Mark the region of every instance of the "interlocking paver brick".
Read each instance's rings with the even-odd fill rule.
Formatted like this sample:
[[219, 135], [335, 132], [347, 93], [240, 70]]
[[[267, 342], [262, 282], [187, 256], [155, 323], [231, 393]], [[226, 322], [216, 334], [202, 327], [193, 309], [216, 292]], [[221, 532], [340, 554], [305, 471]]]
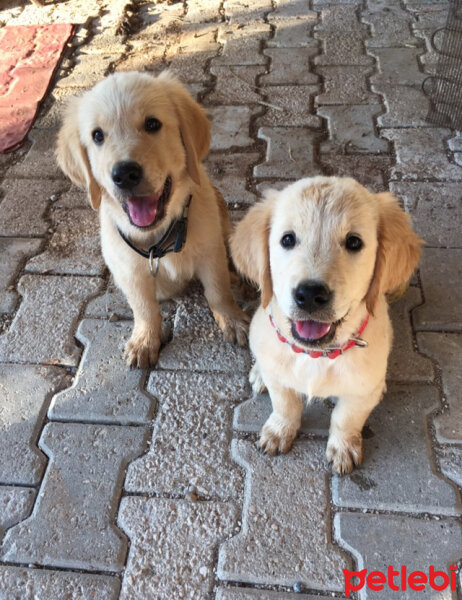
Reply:
[[444, 397], [450, 409], [435, 418], [436, 435], [440, 442], [458, 443], [462, 442], [462, 397], [460, 393], [462, 386], [461, 358], [462, 354], [462, 334], [438, 333], [429, 333], [418, 333], [417, 338], [419, 348], [422, 352], [431, 357], [437, 362], [441, 371]]
[[217, 40], [223, 46], [221, 55], [212, 59], [212, 65], [263, 65], [268, 61], [261, 51], [263, 43], [269, 38], [270, 32], [270, 26], [265, 23], [256, 23], [251, 21], [244, 23], [228, 23], [220, 25]]
[[0, 539], [1, 541], [6, 530], [29, 516], [32, 510], [36, 492], [33, 488], [24, 488], [8, 486], [0, 486]]
[[121, 60], [115, 65], [114, 72], [136, 71], [145, 71], [157, 73], [166, 67], [166, 63], [164, 62], [165, 44], [161, 44], [146, 48], [143, 46], [142, 51], [138, 49], [133, 52], [129, 52], [121, 57]]
[[253, 145], [254, 141], [249, 135], [250, 120], [253, 112], [248, 106], [216, 106], [208, 109], [207, 112], [212, 124], [210, 150], [226, 150], [234, 146], [240, 147]]
[[352, 33], [357, 37], [368, 37], [368, 28], [362, 23], [358, 21], [357, 11], [353, 10], [350, 6], [342, 6], [340, 2], [333, 1], [325, 4], [329, 4], [321, 9], [321, 20], [315, 27], [315, 32], [334, 33], [340, 34], [345, 32]]
[[462, 134], [458, 133], [457, 133], [447, 141], [450, 150], [455, 151], [462, 151]]
[[318, 138], [317, 134], [305, 128], [293, 127], [261, 127], [258, 131], [258, 137], [267, 141], [266, 158], [265, 162], [256, 165], [253, 170], [254, 177], [274, 177], [288, 179], [294, 179], [319, 174], [319, 168], [315, 162], [314, 148]]
[[422, 54], [423, 48], [375, 48], [369, 48], [369, 53], [377, 59], [377, 73], [371, 77], [371, 84], [382, 84], [387, 83], [397, 85], [409, 85], [420, 84], [427, 76], [419, 70], [417, 57]]
[[228, 104], [236, 104], [241, 105], [259, 103], [262, 99], [257, 91], [256, 83], [256, 79], [258, 75], [265, 72], [265, 65], [259, 66], [211, 66], [210, 71], [216, 78], [216, 85], [214, 91], [207, 95], [205, 102], [227, 105]]
[[[240, 404], [234, 411], [234, 429], [246, 432], [259, 432], [272, 411], [271, 399], [268, 394], [255, 395]], [[303, 411], [300, 429], [300, 433], [307, 434], [312, 434], [320, 436], [327, 437], [330, 422], [331, 410], [328, 400], [316, 399], [309, 403], [305, 403]]]
[[88, 54], [80, 51], [75, 57], [75, 65], [69, 75], [59, 80], [58, 86], [62, 88], [89, 88], [95, 85], [109, 73], [112, 65], [118, 62], [123, 57], [123, 53]]
[[276, 0], [273, 4], [273, 11], [268, 14], [268, 21], [277, 21], [298, 17], [301, 19], [316, 18], [318, 14], [310, 9], [309, 2], [305, 0]]
[[297, 594], [296, 598], [292, 593], [270, 591], [265, 589], [249, 589], [238, 587], [240, 588], [233, 588], [225, 589], [220, 587], [217, 591], [216, 600], [319, 600], [320, 596], [316, 595], [317, 596], [302, 594]]
[[317, 116], [312, 114], [312, 99], [319, 91], [319, 86], [301, 86], [297, 85], [293, 86], [286, 85], [282, 86], [267, 86], [261, 89], [271, 104], [263, 116], [257, 119], [257, 124], [271, 127], [280, 125], [319, 128], [322, 124], [321, 119]]
[[28, 563], [89, 570], [120, 570], [124, 565], [127, 543], [116, 527], [114, 521], [122, 485], [122, 475], [127, 463], [143, 450], [146, 428], [59, 423], [50, 423], [45, 426], [40, 441], [40, 446], [50, 459], [32, 516], [9, 530], [6, 535], [0, 553], [2, 560], [18, 563]]
[[319, 76], [313, 72], [310, 65], [310, 61], [319, 51], [316, 46], [311, 48], [267, 48], [263, 51], [264, 55], [270, 58], [271, 62], [269, 68], [269, 73], [261, 76], [260, 81], [262, 85], [267, 85], [294, 84], [298, 85], [317, 84], [319, 81]]
[[375, 192], [382, 192], [386, 187], [388, 179], [387, 174], [392, 163], [391, 159], [387, 156], [359, 155], [341, 155], [337, 152], [320, 155], [319, 161], [325, 174], [341, 176], [353, 177], [358, 180], [361, 184]]
[[462, 276], [462, 249], [448, 249], [426, 248], [419, 269], [425, 303], [413, 310], [414, 325], [416, 330], [453, 331], [462, 331], [462, 324], [460, 320], [460, 308], [462, 301], [462, 290], [460, 283]]
[[65, 383], [61, 369], [54, 367], [45, 367], [21, 365], [0, 365], [0, 395], [1, 399], [0, 422], [0, 451], [2, 458], [0, 465], [0, 482], [5, 484], [26, 485], [37, 485], [40, 481], [47, 461], [36, 445], [37, 438], [45, 417], [48, 401], [51, 395]]
[[248, 372], [250, 361], [249, 353], [247, 349], [225, 341], [221, 332], [214, 320], [202, 290], [198, 290], [186, 296], [183, 296], [179, 302], [174, 324], [172, 340], [160, 351], [158, 366], [163, 369], [216, 372]]
[[219, 190], [229, 205], [236, 203], [254, 204], [257, 196], [246, 189], [247, 180], [246, 174], [251, 171], [251, 166], [258, 162], [260, 155], [256, 153], [233, 153], [231, 154], [209, 154], [206, 161], [207, 169], [213, 183]]
[[313, 6], [318, 7], [316, 6], [335, 5], [360, 5], [360, 2], [357, 0], [313, 0]]
[[[337, 539], [343, 547], [356, 555], [360, 570], [365, 567], [368, 572], [379, 571], [386, 574], [390, 564], [395, 571], [400, 571], [402, 565], [406, 566], [408, 574], [417, 571], [423, 571], [428, 575], [430, 565], [434, 566], [435, 571], [449, 572], [449, 567], [460, 554], [462, 539], [460, 524], [454, 519], [434, 520], [427, 520], [405, 516], [340, 513], [335, 516], [334, 526]], [[400, 591], [396, 596], [404, 599], [425, 595], [450, 599], [451, 593], [447, 590], [441, 594], [434, 594], [427, 582], [424, 592]], [[384, 585], [382, 590], [370, 594], [366, 587], [360, 593], [361, 600], [370, 597], [379, 600], [389, 600], [392, 595], [388, 585]], [[394, 578], [394, 585], [400, 586], [400, 578], [397, 574]], [[437, 578], [438, 583], [442, 580]]]
[[126, 497], [122, 499], [119, 517], [119, 524], [129, 537], [131, 542], [128, 560], [122, 586], [121, 599], [130, 600], [152, 598], [160, 600], [170, 600], [177, 597], [186, 600], [208, 600], [211, 594], [214, 576], [215, 553], [219, 544], [233, 533], [236, 521], [236, 510], [233, 504], [213, 502], [196, 502], [155, 498]]
[[318, 48], [319, 42], [312, 37], [313, 28], [317, 21], [317, 13], [311, 11], [305, 16], [299, 16], [291, 18], [277, 19], [272, 13], [268, 16], [268, 20], [276, 26], [273, 37], [266, 42], [266, 47], [285, 48]]
[[91, 275], [103, 275], [106, 267], [101, 253], [99, 237], [99, 225], [98, 214], [89, 207], [78, 209], [69, 209], [57, 207], [51, 213], [52, 224], [55, 230], [43, 253], [29, 260], [26, 266], [26, 271], [30, 272], [41, 273]]
[[43, 129], [33, 128], [29, 134], [29, 138], [33, 141], [31, 148], [23, 161], [19, 162], [9, 169], [8, 174], [9, 177], [22, 177], [26, 178], [40, 176], [40, 178], [60, 179], [64, 179], [64, 175], [58, 166], [54, 156], [55, 146], [55, 141], [57, 133], [57, 129]]
[[150, 421], [154, 408], [152, 400], [142, 391], [144, 379], [141, 371], [128, 369], [123, 354], [125, 344], [130, 336], [133, 325], [131, 321], [113, 322], [86, 319], [79, 324], [76, 337], [85, 347], [75, 379], [72, 387], [55, 395], [52, 401], [48, 414], [49, 418], [66, 421], [87, 421], [124, 424], [131, 423], [143, 424]]
[[367, 83], [367, 77], [374, 71], [370, 68], [361, 66], [318, 66], [315, 71], [323, 77], [325, 92], [316, 97], [315, 101], [317, 105], [339, 105], [350, 104], [354, 105], [365, 104], [375, 104], [380, 103], [380, 97], [370, 92]]
[[218, 376], [199, 374], [163, 372], [154, 371], [149, 380], [148, 391], [157, 399], [159, 406], [151, 443], [148, 453], [131, 464], [128, 469], [125, 486], [129, 492], [137, 492], [174, 495], [185, 495], [191, 487], [203, 496], [227, 500], [235, 498], [242, 490], [242, 474], [229, 457], [229, 443], [233, 406], [249, 395], [247, 379], [244, 375], [228, 375], [226, 380]]
[[[216, 21], [220, 21], [220, 12], [221, 2], [218, 0], [196, 0], [193, 2], [188, 2], [186, 18], [187, 22], [202, 24]], [[157, 10], [163, 11], [164, 5]], [[180, 8], [182, 5], [180, 2]]]
[[346, 507], [414, 512], [431, 512], [439, 514], [454, 515], [459, 514], [460, 500], [454, 489], [434, 472], [429, 454], [430, 442], [427, 431], [426, 416], [439, 406], [436, 388], [425, 386], [392, 386], [380, 404], [368, 419], [368, 434], [364, 442], [364, 461], [362, 466], [349, 477], [333, 477], [333, 501], [340, 506]]
[[408, 47], [411, 45], [417, 45], [415, 37], [411, 34], [411, 27], [416, 19], [407, 11], [403, 9], [399, 0], [379, 0], [374, 2], [368, 2], [368, 8], [362, 11], [361, 16], [361, 20], [371, 26], [371, 38], [366, 40], [366, 47]]
[[436, 449], [436, 454], [437, 462], [443, 474], [462, 488], [462, 445], [452, 445]]
[[[349, 562], [330, 540], [330, 525], [324, 442], [296, 442], [289, 455], [270, 457], [259, 452], [252, 441], [234, 440], [232, 446], [234, 458], [247, 470], [246, 492], [242, 517], [243, 525], [241, 532], [219, 548], [218, 575], [223, 580], [292, 586], [296, 582], [300, 582], [313, 589], [343, 590], [342, 568], [349, 568]], [[284, 495], [284, 502], [279, 500]]]
[[392, 168], [391, 179], [416, 180], [423, 180], [427, 179], [436, 180], [462, 180], [462, 168], [449, 162], [443, 141], [450, 133], [450, 129], [432, 128], [411, 128], [407, 129], [382, 129], [381, 135], [385, 138], [394, 142], [395, 147], [397, 164]]
[[250, 21], [257, 22], [262, 21], [267, 13], [271, 13], [273, 7], [271, 0], [252, 0], [251, 4], [248, 0], [225, 0], [223, 5], [225, 14], [225, 18], [233, 24], [237, 23], [246, 24]]
[[58, 198], [56, 206], [62, 208], [74, 209], [75, 208], [86, 208], [90, 206], [88, 197], [87, 192], [73, 185], [69, 189], [59, 194], [59, 196], [55, 194], [54, 196]]
[[355, 65], [373, 65], [374, 59], [365, 53], [364, 42], [360, 37], [356, 37], [356, 32], [349, 32], [345, 37], [339, 36], [338, 32], [326, 33], [316, 33], [316, 38], [322, 41], [323, 53], [314, 58], [314, 65], [344, 65], [348, 66]]
[[106, 318], [116, 317], [119, 319], [133, 319], [133, 313], [123, 293], [115, 284], [111, 279], [104, 293], [89, 301], [84, 312], [86, 317], [99, 318], [105, 319]]
[[14, 281], [16, 274], [27, 257], [38, 252], [41, 244], [41, 240], [13, 238], [0, 238], [0, 253], [2, 257], [2, 261], [0, 264], [0, 313], [13, 312], [19, 296], [14, 292]]
[[462, 193], [460, 184], [447, 182], [430, 183], [410, 182], [392, 182], [389, 189], [404, 201], [404, 206], [407, 212], [411, 215], [414, 229], [425, 241], [429, 246], [452, 247], [460, 247], [460, 227], [455, 227], [455, 223], [462, 226]]
[[80, 352], [73, 340], [73, 328], [85, 300], [99, 290], [103, 281], [98, 278], [71, 276], [65, 277], [51, 276], [25, 275], [19, 280], [18, 290], [23, 297], [21, 304], [8, 332], [0, 336], [0, 361], [25, 362], [73, 365], [77, 364]]
[[318, 108], [317, 114], [327, 119], [329, 130], [329, 141], [321, 143], [321, 152], [331, 152], [339, 149], [345, 153], [388, 153], [389, 144], [377, 136], [374, 130], [374, 120], [382, 109], [376, 105], [361, 105], [359, 106], [325, 106]]
[[24, 180], [12, 178], [7, 178], [2, 183], [2, 188], [5, 195], [0, 205], [0, 235], [9, 236], [39, 236], [44, 235], [49, 227], [44, 214], [50, 202], [50, 197], [64, 191], [69, 186], [63, 181], [55, 181], [35, 179]]
[[428, 99], [423, 92], [420, 85], [397, 85], [390, 83], [381, 83], [376, 83], [371, 86], [373, 91], [382, 95], [386, 109], [385, 113], [377, 117], [377, 124], [381, 127], [421, 127], [430, 126], [426, 119], [430, 104]]
[[121, 582], [115, 577], [39, 569], [32, 569], [10, 566], [0, 566], [0, 600], [80, 600], [84, 599], [111, 600], [117, 600]]
[[393, 344], [391, 353], [389, 357], [387, 373], [387, 378], [392, 381], [407, 382], [416, 382], [431, 381], [434, 376], [434, 371], [432, 363], [429, 359], [424, 357], [418, 352], [414, 348], [411, 319], [410, 313], [414, 308], [422, 303], [422, 296], [420, 290], [415, 287], [410, 287], [405, 295], [398, 301], [391, 304], [389, 310], [393, 326]]

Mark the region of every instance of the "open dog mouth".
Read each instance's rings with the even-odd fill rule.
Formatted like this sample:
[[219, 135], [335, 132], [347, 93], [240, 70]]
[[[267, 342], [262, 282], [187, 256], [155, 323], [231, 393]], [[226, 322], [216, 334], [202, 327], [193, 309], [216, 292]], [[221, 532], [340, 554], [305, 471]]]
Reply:
[[168, 175], [162, 188], [155, 195], [145, 196], [133, 196], [127, 199], [122, 205], [129, 218], [131, 224], [139, 228], [144, 228], [151, 227], [163, 218], [165, 213], [165, 208], [170, 196], [172, 185], [171, 177]]
[[334, 338], [338, 326], [344, 319], [340, 319], [339, 321], [333, 322], [323, 322], [311, 320], [298, 320], [292, 321], [291, 331], [294, 338], [298, 341], [310, 347], [321, 347], [330, 343]]

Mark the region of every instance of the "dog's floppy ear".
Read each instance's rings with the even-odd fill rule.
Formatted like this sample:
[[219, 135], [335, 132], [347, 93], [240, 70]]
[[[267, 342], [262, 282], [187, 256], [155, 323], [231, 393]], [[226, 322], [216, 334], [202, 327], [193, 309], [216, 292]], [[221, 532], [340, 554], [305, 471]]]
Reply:
[[93, 176], [86, 151], [81, 142], [78, 129], [77, 113], [78, 109], [78, 98], [74, 98], [67, 105], [62, 126], [59, 132], [57, 140], [56, 156], [58, 164], [64, 173], [78, 186], [86, 188], [91, 206], [95, 211], [99, 208], [101, 201], [101, 189]]
[[199, 164], [205, 157], [208, 151], [210, 143], [210, 123], [205, 112], [183, 87], [180, 83], [176, 82], [172, 92], [173, 99], [180, 123], [180, 131], [186, 153], [186, 165], [188, 173], [191, 178], [196, 184], [200, 184], [199, 168]]
[[241, 273], [260, 287], [261, 293], [261, 301], [264, 308], [268, 305], [273, 295], [269, 253], [269, 238], [270, 224], [275, 197], [267, 195], [265, 200], [251, 208], [242, 221], [238, 223], [230, 241], [231, 252], [234, 262]]
[[365, 300], [368, 311], [373, 314], [379, 295], [392, 292], [408, 281], [418, 263], [421, 252], [421, 246], [425, 242], [413, 232], [410, 223], [410, 218], [400, 207], [397, 199], [390, 193], [375, 194], [374, 198], [378, 204], [379, 214], [378, 231], [378, 245], [373, 276]]

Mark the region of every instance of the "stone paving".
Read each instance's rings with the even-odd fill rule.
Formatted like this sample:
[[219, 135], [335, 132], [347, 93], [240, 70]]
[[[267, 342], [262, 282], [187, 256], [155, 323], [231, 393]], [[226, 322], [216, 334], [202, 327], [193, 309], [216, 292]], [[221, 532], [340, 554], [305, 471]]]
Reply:
[[[446, 23], [447, 0], [187, 0], [183, 2], [44, 0], [42, 8], [25, 1], [5, 0], [0, 11], [0, 27], [9, 24], [76, 23], [77, 29], [26, 145], [10, 155], [0, 155], [0, 453], [0, 600], [158, 600], [282, 600], [345, 597], [343, 569], [386, 572], [387, 566], [428, 572], [430, 565], [449, 573], [450, 564], [461, 565], [462, 407], [461, 397], [462, 157], [461, 134], [426, 122], [428, 102], [420, 87], [438, 61], [431, 44], [432, 32]], [[155, 72], [170, 66], [205, 107], [212, 122], [212, 143], [206, 166], [237, 220], [268, 186], [280, 187], [299, 177], [322, 173], [351, 175], [373, 190], [389, 189], [398, 196], [427, 244], [421, 266], [405, 296], [390, 308], [396, 335], [388, 373], [388, 392], [365, 426], [365, 464], [348, 477], [332, 476], [323, 459], [332, 401], [319, 399], [304, 410], [301, 432], [292, 452], [272, 459], [259, 453], [254, 443], [271, 406], [267, 395], [252, 396], [248, 385], [249, 353], [224, 342], [196, 285], [161, 308], [168, 335], [156, 368], [150, 372], [128, 371], [120, 354], [133, 318], [125, 301], [110, 280], [99, 251], [97, 219], [82, 194], [65, 179], [53, 159], [54, 142], [64, 101], [112, 72], [137, 69]], [[363, 589], [350, 598], [415, 598], [419, 592], [385, 590]], [[439, 600], [462, 598], [462, 579], [459, 572], [458, 590], [421, 594]]]

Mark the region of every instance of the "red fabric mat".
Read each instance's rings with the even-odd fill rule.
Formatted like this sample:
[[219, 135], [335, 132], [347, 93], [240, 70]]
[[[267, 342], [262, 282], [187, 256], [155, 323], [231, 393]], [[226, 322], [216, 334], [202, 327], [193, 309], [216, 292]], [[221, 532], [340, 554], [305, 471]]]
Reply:
[[74, 24], [58, 24], [56, 25], [19, 26], [7, 26], [0, 29], [0, 153], [14, 150], [22, 143], [34, 121], [40, 102], [44, 97], [65, 45], [74, 32]]

